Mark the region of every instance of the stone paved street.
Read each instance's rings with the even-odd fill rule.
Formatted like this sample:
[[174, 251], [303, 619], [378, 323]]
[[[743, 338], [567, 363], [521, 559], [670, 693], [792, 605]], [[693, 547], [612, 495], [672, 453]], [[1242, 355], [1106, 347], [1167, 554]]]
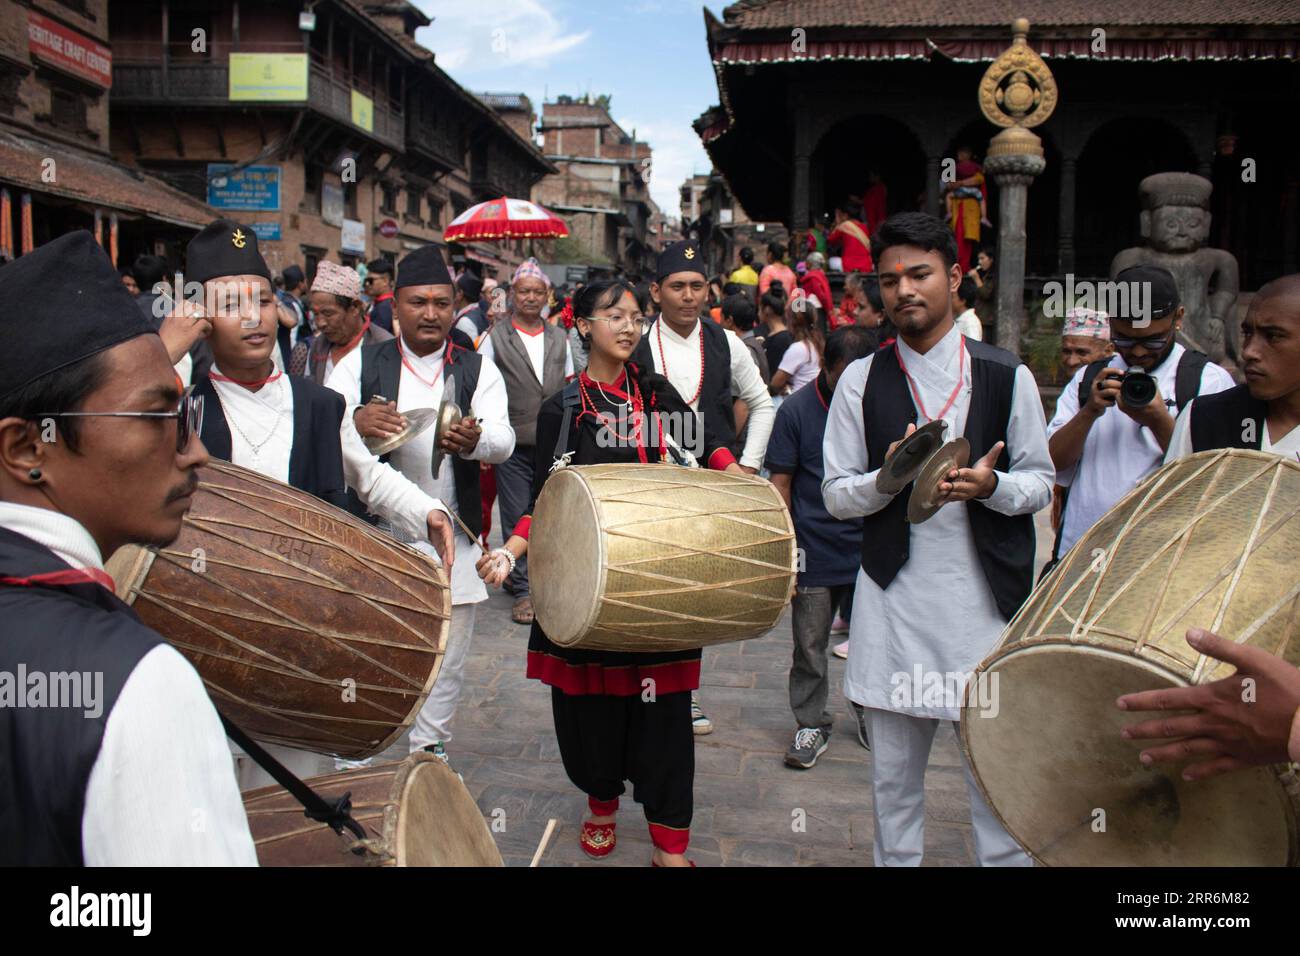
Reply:
[[[777, 627], [763, 638], [707, 649], [704, 654], [701, 699], [716, 728], [711, 735], [696, 737], [695, 809], [690, 855], [700, 866], [871, 865], [872, 836], [870, 755], [857, 741], [851, 716], [840, 692], [845, 662], [832, 657], [831, 701], [836, 720], [829, 749], [810, 771], [790, 769], [781, 761], [794, 732], [785, 683], [790, 660], [791, 633], [788, 609]], [[551, 817], [559, 822], [539, 866], [642, 866], [648, 864], [652, 846], [638, 805], [623, 797], [617, 850], [603, 861], [592, 861], [576, 842], [587, 801], [564, 775], [552, 727], [549, 688], [523, 677], [528, 629], [510, 622], [510, 598], [496, 591], [479, 610], [474, 645], [448, 754], [487, 819], [504, 822], [504, 831], [494, 833], [506, 865], [527, 867]], [[926, 865], [971, 865], [973, 861], [967, 792], [954, 731], [944, 725], [937, 734], [927, 777]], [[1052, 541], [1045, 512], [1037, 516], [1040, 566]], [[407, 754], [405, 737], [379, 759], [398, 760]]]

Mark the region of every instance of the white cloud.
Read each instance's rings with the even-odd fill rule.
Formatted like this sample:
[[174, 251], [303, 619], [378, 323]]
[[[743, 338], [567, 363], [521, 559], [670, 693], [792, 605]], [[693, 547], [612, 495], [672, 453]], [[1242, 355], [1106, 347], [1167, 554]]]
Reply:
[[711, 163], [697, 135], [688, 121], [682, 124], [646, 123], [633, 119], [616, 118], [620, 126], [630, 134], [635, 128], [637, 140], [650, 143], [652, 154], [650, 190], [655, 201], [665, 214], [676, 216], [680, 207], [680, 187], [684, 180], [697, 172], [708, 172], [711, 168]]
[[545, 67], [552, 58], [576, 48], [588, 39], [591, 31], [571, 32], [540, 0], [417, 0], [416, 5], [435, 20], [433, 24], [417, 32], [416, 40], [435, 52], [437, 63], [444, 69], [466, 76], [485, 74], [497, 69], [522, 65]]

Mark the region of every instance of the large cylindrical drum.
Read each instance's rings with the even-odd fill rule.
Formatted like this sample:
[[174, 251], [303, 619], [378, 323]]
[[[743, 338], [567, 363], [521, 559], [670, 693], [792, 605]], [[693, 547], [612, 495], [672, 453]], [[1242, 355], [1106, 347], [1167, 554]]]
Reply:
[[1300, 666], [1300, 464], [1274, 455], [1223, 449], [1182, 458], [1153, 473], [1096, 523], [1034, 591], [968, 685], [960, 730], [977, 780], [990, 805], [1012, 835], [1044, 864], [1170, 866], [1295, 865], [1300, 857], [1296, 776], [1289, 766], [1259, 767], [1194, 782], [1182, 780], [1182, 764], [1143, 767], [1138, 754], [1154, 742], [1121, 739], [1121, 727], [1159, 715], [1119, 711], [1114, 702], [1124, 693], [1210, 682], [1233, 674], [1233, 667], [1197, 654], [1184, 640], [1188, 628], [1199, 627], [1268, 651]]
[[483, 816], [463, 783], [444, 761], [428, 753], [417, 753], [400, 762], [311, 778], [305, 782], [329, 803], [350, 792], [351, 816], [367, 833], [363, 840], [346, 828], [340, 833], [305, 816], [301, 803], [277, 785], [244, 792], [243, 799], [259, 862], [262, 866], [415, 866], [503, 866], [503, 861]]
[[215, 461], [199, 471], [199, 488], [178, 540], [163, 549], [121, 548], [107, 564], [121, 598], [195, 665], [218, 709], [255, 739], [355, 759], [373, 756], [390, 746], [414, 720], [437, 675], [447, 639], [452, 600], [443, 569], [429, 557], [382, 534], [364, 522], [295, 488], [227, 463]]
[[530, 589], [537, 619], [548, 638], [560, 646], [638, 652], [682, 650], [759, 636], [775, 624], [790, 598], [795, 570], [795, 539], [790, 514], [775, 487], [760, 477], [663, 464], [610, 464], [562, 468], [549, 478], [537, 502], [530, 533], [529, 560]]

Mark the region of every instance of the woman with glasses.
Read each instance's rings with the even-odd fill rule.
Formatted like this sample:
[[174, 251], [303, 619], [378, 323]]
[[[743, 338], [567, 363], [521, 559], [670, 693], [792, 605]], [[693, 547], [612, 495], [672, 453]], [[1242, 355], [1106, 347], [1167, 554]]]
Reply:
[[[535, 620], [529, 641], [527, 675], [550, 686], [557, 739], [565, 769], [573, 783], [586, 792], [591, 813], [580, 834], [581, 847], [592, 857], [606, 856], [615, 846], [615, 815], [626, 778], [634, 784], [634, 799], [643, 805], [653, 844], [653, 866], [685, 866], [692, 812], [694, 760], [690, 692], [699, 686], [700, 650], [659, 653], [631, 653], [567, 649], [552, 643]], [[633, 287], [622, 279], [605, 279], [591, 283], [574, 297], [574, 324], [590, 349], [587, 370], [543, 403], [538, 419], [536, 460], [532, 494], [533, 506], [556, 464], [654, 463], [666, 460], [671, 447], [686, 449], [716, 469], [739, 471], [735, 458], [705, 427], [704, 441], [692, 450], [695, 414], [665, 378], [629, 362], [641, 337], [642, 316]], [[479, 574], [491, 585], [499, 586], [515, 563], [527, 552], [532, 506], [503, 546], [478, 561]], [[650, 703], [642, 700], [643, 679], [652, 676], [656, 695]]]

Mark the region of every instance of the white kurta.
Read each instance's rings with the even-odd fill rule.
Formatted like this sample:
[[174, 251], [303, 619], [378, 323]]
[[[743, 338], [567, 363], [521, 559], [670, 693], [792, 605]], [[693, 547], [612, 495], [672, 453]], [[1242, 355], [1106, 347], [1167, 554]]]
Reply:
[[[231, 460], [235, 464], [287, 483], [294, 437], [294, 399], [289, 379], [282, 375], [255, 391], [213, 377], [212, 383], [220, 401], [231, 436]], [[399, 529], [404, 537], [414, 539], [427, 537], [427, 515], [434, 510], [445, 510], [440, 502], [429, 496], [421, 488], [381, 462], [366, 448], [346, 414], [339, 430], [345, 483], [355, 490], [369, 511]], [[219, 377], [223, 374], [214, 364], [213, 370]], [[349, 354], [359, 355], [359, 348]]]
[[[539, 383], [544, 383], [544, 366], [545, 324], [534, 333], [522, 332], [517, 325], [512, 327], [512, 332], [520, 341], [530, 360], [531, 367]], [[477, 352], [489, 361], [494, 361], [494, 345], [489, 331], [481, 337], [476, 348]], [[565, 360], [564, 377], [566, 381], [575, 375], [572, 350], [566, 338], [565, 347]]]
[[[1190, 425], [1192, 410], [1197, 403], [1194, 399], [1183, 411], [1177, 419], [1164, 462], [1168, 463], [1193, 453]], [[1281, 455], [1300, 462], [1300, 427], [1293, 428], [1284, 435], [1274, 436], [1266, 425], [1262, 428], [1261, 443], [1261, 451]]]
[[[215, 709], [194, 667], [171, 646], [163, 643], [143, 656], [126, 680], [105, 724], [104, 736], [89, 778], [81, 826], [84, 859], [89, 866], [197, 866], [258, 865], [232, 766], [225, 736]], [[99, 548], [84, 527], [70, 517], [48, 510], [0, 501], [0, 525], [42, 545], [73, 567], [104, 570]]]
[[[736, 335], [726, 335], [730, 356], [730, 385], [733, 398], [743, 400], [749, 408], [748, 430], [745, 445], [738, 462], [743, 466], [761, 468], [775, 417], [775, 407], [747, 346]], [[682, 398], [698, 413], [701, 376], [701, 352], [700, 337], [703, 333], [697, 320], [690, 333], [684, 337], [679, 335], [660, 317], [646, 334], [657, 371], [668, 379]]]
[[[957, 720], [966, 676], [995, 644], [1006, 623], [996, 605], [978, 558], [965, 501], [944, 505], [928, 522], [910, 527], [910, 556], [886, 591], [863, 572], [859, 572], [850, 629], [850, 651], [845, 674], [845, 693], [851, 700], [868, 707], [931, 718]], [[862, 396], [873, 355], [852, 363], [838, 381], [825, 432], [823, 497], [829, 513], [840, 519], [872, 515], [889, 504], [891, 497], [875, 491], [876, 471], [869, 470], [862, 412]], [[998, 473], [998, 487], [984, 505], [1004, 515], [1031, 514], [1050, 503], [1054, 471], [1048, 451], [1043, 410], [1031, 371], [1023, 365], [1017, 369], [1007, 440], [1011, 471]], [[963, 384], [946, 416], [949, 440], [964, 433], [972, 394], [969, 353], [958, 369], [960, 335], [954, 328], [924, 356], [912, 350], [900, 337], [897, 346], [929, 415], [938, 415], [960, 377]], [[923, 692], [941, 681], [947, 692], [935, 698]], [[931, 420], [918, 410], [918, 425]]]
[[[494, 364], [484, 358], [470, 408], [461, 410], [467, 414], [472, 410], [483, 429], [477, 446], [467, 458], [495, 465], [507, 460], [515, 448], [515, 433], [509, 423], [505, 382]], [[432, 427], [391, 454], [389, 471], [395, 471], [454, 511], [458, 506], [452, 463], [446, 455], [435, 481], [430, 466], [434, 449]], [[440, 408], [444, 391], [443, 366], [446, 347], [431, 355], [419, 357], [403, 344], [403, 356], [418, 375], [403, 363], [396, 400], [398, 409]], [[452, 568], [453, 604], [475, 603], [487, 599], [486, 587], [475, 571], [478, 551], [457, 525], [456, 558]], [[343, 426], [360, 440], [352, 421], [353, 412], [359, 407], [361, 394], [361, 352], [357, 349], [343, 358], [325, 384], [343, 396], [348, 406]], [[396, 537], [432, 554], [425, 530], [400, 530], [395, 526]]]

